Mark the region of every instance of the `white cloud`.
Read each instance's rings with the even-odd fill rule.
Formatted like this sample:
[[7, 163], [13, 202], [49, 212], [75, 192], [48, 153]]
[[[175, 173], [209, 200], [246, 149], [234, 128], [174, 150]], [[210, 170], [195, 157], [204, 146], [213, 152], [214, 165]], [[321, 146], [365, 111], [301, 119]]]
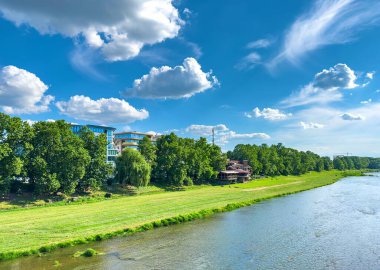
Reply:
[[149, 114], [145, 109], [136, 109], [124, 100], [114, 98], [93, 100], [87, 96], [77, 95], [71, 97], [69, 101], [60, 101], [55, 104], [62, 114], [66, 115], [78, 120], [83, 120], [101, 124], [130, 123], [148, 118]]
[[356, 83], [358, 78], [354, 71], [349, 67], [345, 64], [338, 64], [333, 67], [324, 70], [316, 74], [314, 80], [310, 83], [303, 87], [300, 91], [293, 94], [289, 97], [281, 102], [283, 104], [288, 107], [300, 106], [315, 103], [326, 104], [332, 102], [341, 100], [343, 98], [343, 94], [338, 90], [345, 89], [353, 89], [362, 86]]
[[190, 9], [186, 8], [184, 8], [183, 13], [188, 19], [192, 14], [192, 11]]
[[226, 145], [231, 140], [244, 140], [257, 139], [266, 140], [271, 138], [268, 134], [264, 133], [238, 133], [234, 131], [228, 131], [217, 135], [220, 135], [216, 137], [216, 143], [220, 145]]
[[322, 89], [336, 89], [340, 88], [347, 89], [352, 89], [358, 87], [358, 84], [355, 83], [357, 77], [352, 69], [345, 64], [339, 63], [334, 66], [324, 70], [316, 74], [314, 80], [314, 87]]
[[249, 113], [245, 113], [245, 116], [249, 118], [254, 118], [252, 117], [258, 118], [262, 118], [273, 121], [280, 120], [285, 120], [292, 116], [292, 114], [290, 113], [285, 113], [280, 111], [279, 109], [265, 108], [262, 110], [261, 110], [257, 107], [256, 107]]
[[366, 75], [367, 78], [369, 79], [373, 79], [375, 72], [367, 72]]
[[253, 138], [262, 139], [269, 139], [271, 138], [268, 134], [264, 133], [242, 133], [244, 134], [237, 133], [233, 131], [230, 131], [229, 134], [226, 135], [228, 139], [249, 139]]
[[[293, 125], [282, 126], [275, 130], [271, 131], [272, 141], [274, 143], [281, 142], [287, 146], [303, 150], [310, 150], [322, 155], [327, 155], [332, 156], [336, 153], [345, 153], [349, 152], [355, 155], [368, 156], [380, 156], [380, 152], [379, 148], [374, 146], [380, 145], [380, 102], [373, 102], [366, 105], [357, 104], [349, 109], [340, 109], [335, 106], [321, 105], [317, 105], [299, 110], [293, 114], [293, 118], [297, 126]], [[322, 123], [326, 125], [322, 128], [302, 131], [301, 132], [299, 122], [310, 123]], [[362, 121], [358, 120], [354, 121], [343, 120], [342, 117], [346, 113], [350, 113], [352, 118], [362, 119]], [[306, 131], [307, 135], [302, 133]]]
[[207, 72], [203, 72], [199, 63], [193, 58], [186, 58], [184, 61], [182, 66], [171, 67], [165, 66], [158, 68], [152, 68], [149, 73], [134, 81], [133, 88], [123, 91], [122, 94], [126, 97], [134, 97], [152, 99], [173, 99], [188, 98], [194, 95], [206, 91], [219, 83], [216, 77], [212, 75], [212, 71]]
[[251, 69], [262, 63], [261, 60], [261, 55], [256, 52], [251, 52], [240, 60], [238, 64], [235, 65], [235, 68], [240, 70], [247, 69]]
[[247, 48], [252, 49], [266, 48], [270, 46], [273, 42], [271, 40], [267, 39], [261, 39], [254, 41], [247, 44]]
[[49, 105], [54, 99], [54, 97], [44, 93], [48, 90], [48, 86], [44, 83], [34, 74], [28, 71], [12, 66], [5, 66], [0, 71], [0, 109], [6, 113], [13, 114], [29, 114], [45, 112], [49, 110]]
[[324, 125], [322, 124], [311, 122], [304, 122], [302, 121], [299, 123], [302, 128], [305, 129], [317, 129], [324, 128]]
[[147, 44], [151, 45], [177, 36], [181, 27], [184, 23], [179, 17], [178, 11], [173, 5], [171, 0], [110, 0], [104, 1], [82, 0], [59, 1], [45, 0], [34, 1], [16, 0], [1, 0], [0, 5], [0, 10], [4, 18], [13, 22], [18, 26], [25, 24], [34, 28], [42, 34], [57, 34], [83, 41], [87, 46], [98, 49], [107, 61], [116, 61], [127, 60], [138, 55], [143, 46]]
[[212, 131], [214, 128], [214, 132], [221, 132], [230, 130], [224, 125], [224, 124], [220, 124], [215, 126], [201, 125], [191, 125], [185, 129], [186, 132], [191, 133], [197, 135], [204, 136], [208, 136], [212, 135]]
[[364, 1], [356, 0], [317, 0], [310, 11], [300, 16], [287, 31], [282, 49], [278, 55], [273, 60], [270, 64], [271, 68], [284, 60], [297, 64], [301, 58], [308, 53], [328, 45], [335, 44], [343, 44], [353, 40], [357, 32], [366, 28], [379, 22], [380, 8], [380, 3], [375, 0]]
[[356, 121], [365, 120], [365, 118], [363, 116], [359, 115], [357, 115], [349, 113], [345, 113], [341, 115], [340, 115], [343, 120], [350, 121]]
[[362, 101], [359, 103], [364, 104], [368, 104], [372, 102], [372, 99], [369, 99], [367, 100]]
[[220, 124], [215, 126], [199, 125], [192, 125], [186, 128], [184, 132], [199, 136], [211, 137], [213, 128], [214, 130], [215, 140], [216, 144], [223, 145], [227, 144], [230, 140], [237, 139], [247, 139], [245, 140], [252, 139], [270, 139], [269, 135], [265, 133], [238, 133], [231, 130], [223, 124]]

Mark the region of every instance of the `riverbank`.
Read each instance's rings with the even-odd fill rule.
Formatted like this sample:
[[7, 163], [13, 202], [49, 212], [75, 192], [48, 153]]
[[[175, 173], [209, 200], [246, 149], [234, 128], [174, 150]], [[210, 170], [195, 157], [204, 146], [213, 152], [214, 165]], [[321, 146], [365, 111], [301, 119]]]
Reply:
[[79, 205], [69, 205], [10, 210], [0, 212], [0, 260], [9, 259], [48, 251], [58, 248], [100, 240], [120, 235], [129, 235], [133, 233], [147, 230], [157, 227], [175, 224], [199, 218], [253, 204], [262, 200], [285, 195], [331, 184], [348, 175], [347, 172], [331, 171], [319, 173], [314, 172], [299, 176], [284, 176], [253, 181], [248, 183], [225, 186], [205, 187], [184, 191], [168, 192], [109, 200]]

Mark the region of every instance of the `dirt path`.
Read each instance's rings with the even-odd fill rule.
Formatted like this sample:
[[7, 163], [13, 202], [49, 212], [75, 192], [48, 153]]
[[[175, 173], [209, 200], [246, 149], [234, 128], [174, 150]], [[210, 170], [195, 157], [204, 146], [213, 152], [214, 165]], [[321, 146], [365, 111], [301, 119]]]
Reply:
[[300, 180], [302, 181], [291, 182], [293, 183], [282, 184], [269, 186], [263, 187], [253, 188], [249, 189], [245, 189], [242, 191], [256, 191], [268, 189], [275, 187], [289, 186], [292, 185], [298, 184], [304, 182], [304, 181]]

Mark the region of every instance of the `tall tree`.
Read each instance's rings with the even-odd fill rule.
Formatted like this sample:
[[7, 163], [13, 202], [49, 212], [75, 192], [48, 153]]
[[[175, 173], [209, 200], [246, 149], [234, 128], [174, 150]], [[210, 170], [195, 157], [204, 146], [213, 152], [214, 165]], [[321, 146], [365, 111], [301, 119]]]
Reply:
[[151, 141], [151, 139], [146, 136], [141, 140], [139, 141], [138, 145], [138, 149], [140, 152], [144, 157], [146, 161], [150, 164], [152, 168], [155, 166], [156, 160], [156, 154], [157, 148], [155, 144]]
[[32, 141], [34, 147], [29, 156], [28, 169], [28, 173], [30, 178], [30, 182], [35, 185], [36, 191], [40, 193], [43, 191], [53, 192], [59, 189], [68, 194], [73, 193], [79, 182], [85, 176], [86, 168], [90, 162], [90, 157], [87, 150], [84, 147], [83, 141], [77, 136], [72, 133], [70, 125], [61, 120], [54, 122], [39, 122], [33, 125], [35, 135]]
[[106, 182], [107, 178], [111, 176], [112, 170], [112, 166], [107, 161], [107, 139], [105, 134], [101, 134], [97, 136], [87, 127], [83, 127], [80, 131], [79, 136], [82, 140], [84, 144], [84, 148], [88, 151], [90, 157], [90, 161], [85, 168], [86, 172], [83, 178], [79, 182], [78, 189], [81, 191], [95, 190], [98, 189]]
[[145, 159], [141, 153], [133, 149], [125, 148], [121, 155], [117, 157], [116, 162], [116, 172], [115, 179], [121, 184], [127, 184], [138, 187], [143, 186], [147, 186], [150, 180], [151, 168], [149, 164]]
[[32, 148], [30, 141], [33, 136], [33, 132], [30, 126], [17, 117], [11, 117], [0, 112], [0, 191], [8, 193], [10, 189], [11, 181], [17, 177], [21, 177], [25, 175], [24, 164], [25, 157], [27, 156]]

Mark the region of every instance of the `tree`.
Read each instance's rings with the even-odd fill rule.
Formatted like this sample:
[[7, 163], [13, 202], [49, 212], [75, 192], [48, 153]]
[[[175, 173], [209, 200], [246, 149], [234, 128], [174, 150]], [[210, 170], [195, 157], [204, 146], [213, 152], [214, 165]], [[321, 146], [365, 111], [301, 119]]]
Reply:
[[346, 170], [347, 167], [344, 161], [341, 157], [336, 157], [333, 161], [334, 168], [338, 170]]
[[70, 194], [74, 192], [79, 182], [84, 176], [86, 172], [86, 168], [90, 162], [90, 157], [87, 150], [84, 147], [83, 141], [71, 131], [70, 125], [61, 120], [54, 122], [39, 122], [33, 125], [35, 135], [32, 140], [33, 149], [28, 157], [28, 175], [30, 179], [30, 183], [35, 186], [35, 191], [40, 194], [44, 192], [54, 192], [60, 190], [65, 193]]
[[143, 186], [147, 186], [150, 180], [151, 168], [149, 164], [145, 159], [141, 153], [133, 149], [125, 148], [122, 153], [116, 160], [116, 172], [115, 179], [121, 184], [127, 184], [138, 187]]
[[107, 178], [111, 175], [112, 171], [112, 166], [107, 163], [107, 139], [105, 134], [101, 134], [97, 136], [91, 130], [84, 126], [80, 131], [79, 136], [82, 140], [84, 144], [84, 148], [88, 151], [90, 157], [90, 161], [85, 168], [86, 172], [83, 178], [79, 182], [78, 189], [81, 191], [95, 190], [102, 186], [106, 182]]
[[11, 117], [0, 112], [0, 191], [7, 193], [9, 192], [11, 185], [11, 181], [17, 177], [21, 177], [25, 174], [24, 163], [25, 158], [29, 153], [32, 148], [30, 141], [33, 136], [33, 132], [30, 126], [17, 117]]
[[153, 172], [153, 176], [156, 182], [160, 182], [166, 185], [178, 186], [182, 186], [187, 175], [187, 168], [188, 164], [186, 164], [186, 149], [181, 145], [180, 138], [173, 133], [161, 137], [156, 141], [157, 147], [157, 164]]
[[139, 141], [138, 145], [138, 149], [140, 152], [144, 157], [146, 161], [150, 164], [152, 168], [155, 166], [156, 160], [156, 154], [157, 148], [155, 144], [153, 143], [152, 143], [151, 139], [146, 136], [141, 140]]

